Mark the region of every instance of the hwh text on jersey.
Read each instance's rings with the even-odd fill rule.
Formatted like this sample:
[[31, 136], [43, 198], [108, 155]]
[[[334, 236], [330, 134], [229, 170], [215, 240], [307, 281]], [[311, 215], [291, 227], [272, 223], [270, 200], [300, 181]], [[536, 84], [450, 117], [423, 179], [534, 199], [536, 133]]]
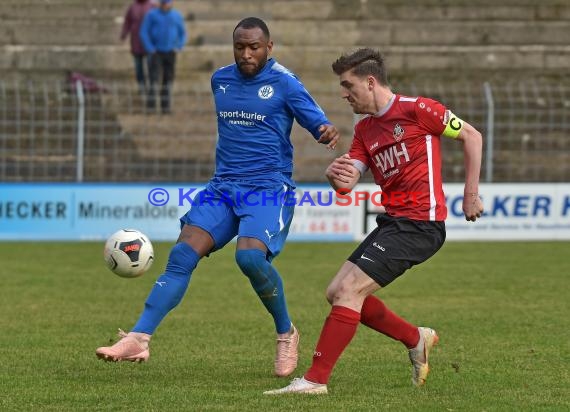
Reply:
[[374, 158], [375, 165], [379, 168], [382, 173], [384, 173], [388, 170], [393, 168], [398, 165], [402, 164], [402, 158], [405, 159], [405, 162], [409, 162], [410, 158], [406, 147], [404, 142], [392, 146], [382, 152], [375, 154], [373, 158]]

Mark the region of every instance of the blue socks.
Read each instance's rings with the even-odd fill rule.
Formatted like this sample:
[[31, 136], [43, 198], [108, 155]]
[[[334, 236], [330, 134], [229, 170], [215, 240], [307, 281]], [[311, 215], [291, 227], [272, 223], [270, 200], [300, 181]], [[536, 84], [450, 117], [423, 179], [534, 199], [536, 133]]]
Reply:
[[[179, 304], [188, 287], [192, 273], [201, 258], [187, 243], [180, 242], [172, 248], [166, 270], [157, 280], [146, 301], [144, 310], [132, 331], [153, 334], [156, 329], [165, 316], [175, 307]], [[250, 280], [251, 284], [269, 313], [273, 316], [277, 333], [286, 333], [291, 329], [291, 323], [287, 309], [281, 277], [275, 269], [266, 258], [266, 254], [258, 249], [236, 250], [236, 261], [242, 271]]]
[[191, 275], [201, 257], [186, 243], [180, 242], [175, 245], [171, 250], [165, 272], [159, 277], [146, 301], [144, 310], [137, 323], [132, 330], [134, 332], [140, 332], [149, 334], [153, 334], [155, 330], [168, 312], [178, 305], [188, 287]]
[[276, 270], [266, 258], [266, 254], [262, 251], [258, 249], [247, 249], [243, 250], [237, 250], [235, 255], [236, 261], [241, 270], [249, 279], [251, 284], [269, 313], [273, 316], [277, 333], [285, 333], [289, 331], [291, 327], [291, 322], [287, 310], [282, 281], [280, 276]]

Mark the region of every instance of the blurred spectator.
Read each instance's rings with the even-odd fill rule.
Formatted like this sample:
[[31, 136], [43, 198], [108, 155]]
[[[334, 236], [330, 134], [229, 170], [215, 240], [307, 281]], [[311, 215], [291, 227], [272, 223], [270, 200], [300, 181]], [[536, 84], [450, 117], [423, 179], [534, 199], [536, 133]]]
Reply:
[[185, 44], [187, 37], [183, 17], [181, 13], [173, 8], [173, 0], [160, 0], [159, 7], [149, 11], [144, 18], [140, 31], [140, 36], [145, 49], [149, 56], [149, 73], [150, 85], [147, 100], [147, 107], [150, 111], [155, 109], [155, 87], [159, 80], [159, 75], [162, 74], [160, 94], [160, 106], [163, 114], [170, 113], [170, 92], [174, 79], [175, 74], [176, 54], [181, 51]]
[[96, 80], [93, 78], [78, 72], [73, 72], [71, 71], [67, 73], [67, 79], [69, 86], [72, 91], [76, 92], [77, 88], [77, 82], [80, 82], [84, 91], [87, 92], [101, 92], [105, 93], [108, 92], [108, 89], [102, 85]]
[[140, 28], [145, 15], [154, 6], [152, 0], [134, 0], [127, 10], [125, 16], [120, 38], [124, 41], [130, 35], [130, 49], [133, 56], [134, 62], [136, 80], [140, 90], [144, 92], [146, 89], [145, 65], [148, 71], [148, 61], [146, 58], [146, 52], [140, 38]]

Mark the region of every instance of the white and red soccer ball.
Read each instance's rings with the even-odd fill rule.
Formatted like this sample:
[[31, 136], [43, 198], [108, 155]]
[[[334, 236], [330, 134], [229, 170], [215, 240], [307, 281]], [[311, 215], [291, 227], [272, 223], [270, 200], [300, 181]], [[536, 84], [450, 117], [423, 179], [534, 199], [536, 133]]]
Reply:
[[104, 250], [104, 258], [107, 265], [111, 271], [119, 276], [127, 278], [131, 278], [140, 276], [150, 268], [154, 259], [154, 252], [152, 244], [146, 235], [135, 229], [121, 229], [110, 236], [106, 242]]

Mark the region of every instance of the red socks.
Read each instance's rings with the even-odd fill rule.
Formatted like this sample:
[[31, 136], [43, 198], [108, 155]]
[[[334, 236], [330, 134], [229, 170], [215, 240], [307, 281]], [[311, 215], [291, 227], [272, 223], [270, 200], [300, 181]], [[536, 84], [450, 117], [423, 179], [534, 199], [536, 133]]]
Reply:
[[419, 332], [417, 327], [404, 320], [388, 309], [382, 301], [371, 294], [364, 301], [361, 313], [343, 306], [333, 306], [323, 326], [320, 337], [314, 352], [312, 365], [304, 376], [306, 380], [316, 383], [326, 384], [338, 359], [355, 334], [358, 324], [361, 323], [385, 335], [402, 342], [410, 349], [416, 347], [419, 340]]
[[405, 344], [408, 349], [415, 348], [419, 340], [419, 332], [416, 326], [412, 325], [389, 310], [381, 300], [371, 294], [364, 301], [362, 309], [360, 322], [368, 327]]
[[360, 321], [360, 313], [349, 308], [341, 306], [333, 306], [330, 313], [325, 322], [318, 342], [314, 352], [312, 365], [308, 371], [304, 376], [306, 380], [316, 383], [326, 384], [338, 359], [355, 334], [358, 325]]

